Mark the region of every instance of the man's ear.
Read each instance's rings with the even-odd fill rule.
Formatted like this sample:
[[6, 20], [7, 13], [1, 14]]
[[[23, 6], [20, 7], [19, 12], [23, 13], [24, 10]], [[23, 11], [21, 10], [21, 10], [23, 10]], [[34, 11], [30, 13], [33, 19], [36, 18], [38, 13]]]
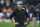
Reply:
[[17, 6], [18, 6], [18, 5], [17, 4]]

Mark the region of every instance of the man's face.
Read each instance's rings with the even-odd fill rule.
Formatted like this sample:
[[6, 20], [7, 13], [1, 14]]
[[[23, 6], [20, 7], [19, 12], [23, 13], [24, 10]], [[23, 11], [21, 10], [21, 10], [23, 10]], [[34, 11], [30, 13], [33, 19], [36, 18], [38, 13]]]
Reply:
[[18, 8], [22, 8], [22, 4], [18, 4], [20, 5], [17, 5]]

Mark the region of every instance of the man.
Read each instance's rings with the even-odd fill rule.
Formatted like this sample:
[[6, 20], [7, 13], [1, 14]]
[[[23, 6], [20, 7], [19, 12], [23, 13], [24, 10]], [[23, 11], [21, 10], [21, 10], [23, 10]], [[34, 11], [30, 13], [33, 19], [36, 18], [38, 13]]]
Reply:
[[40, 5], [39, 7], [38, 13], [39, 15], [39, 22], [40, 20]]
[[33, 12], [33, 19], [32, 17], [33, 22], [32, 23], [32, 27], [35, 27], [36, 23], [37, 11], [36, 9], [37, 7], [38, 6], [34, 5]]
[[[11, 14], [10, 19], [13, 24], [15, 24], [15, 27], [27, 27], [29, 21], [29, 17], [27, 13], [23, 8], [22, 10], [22, 2], [20, 1], [17, 2], [17, 6], [16, 10], [13, 10], [15, 11]], [[25, 14], [27, 18], [27, 22], [25, 22]], [[15, 21], [15, 23], [12, 19], [14, 16]]]

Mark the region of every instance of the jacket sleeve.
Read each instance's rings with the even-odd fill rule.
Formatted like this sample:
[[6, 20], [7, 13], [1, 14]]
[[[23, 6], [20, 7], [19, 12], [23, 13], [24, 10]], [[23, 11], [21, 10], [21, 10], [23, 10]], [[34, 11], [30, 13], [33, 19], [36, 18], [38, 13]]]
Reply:
[[12, 19], [15, 15], [16, 12], [15, 11], [10, 15], [10, 19]]
[[25, 10], [25, 14], [28, 19], [29, 17], [29, 16], [27, 12]]

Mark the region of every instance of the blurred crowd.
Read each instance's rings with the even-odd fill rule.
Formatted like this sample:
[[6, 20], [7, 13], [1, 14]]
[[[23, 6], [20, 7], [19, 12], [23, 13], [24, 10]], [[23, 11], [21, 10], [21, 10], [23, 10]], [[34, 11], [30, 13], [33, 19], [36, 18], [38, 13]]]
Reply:
[[[37, 15], [37, 20], [39, 20], [39, 13], [40, 9], [39, 11], [40, 7], [40, 0], [4, 0], [0, 0], [0, 19], [5, 19], [3, 18], [8, 19], [9, 19], [9, 18], [11, 14], [14, 10], [15, 8], [16, 10], [17, 5], [16, 7], [16, 2], [18, 1], [22, 1], [23, 3], [23, 8], [25, 8], [28, 13], [29, 16], [32, 21], [31, 17], [32, 19], [32, 17], [33, 11], [34, 13], [36, 10], [37, 14], [36, 17]], [[34, 14], [33, 16], [35, 16], [35, 13]]]

